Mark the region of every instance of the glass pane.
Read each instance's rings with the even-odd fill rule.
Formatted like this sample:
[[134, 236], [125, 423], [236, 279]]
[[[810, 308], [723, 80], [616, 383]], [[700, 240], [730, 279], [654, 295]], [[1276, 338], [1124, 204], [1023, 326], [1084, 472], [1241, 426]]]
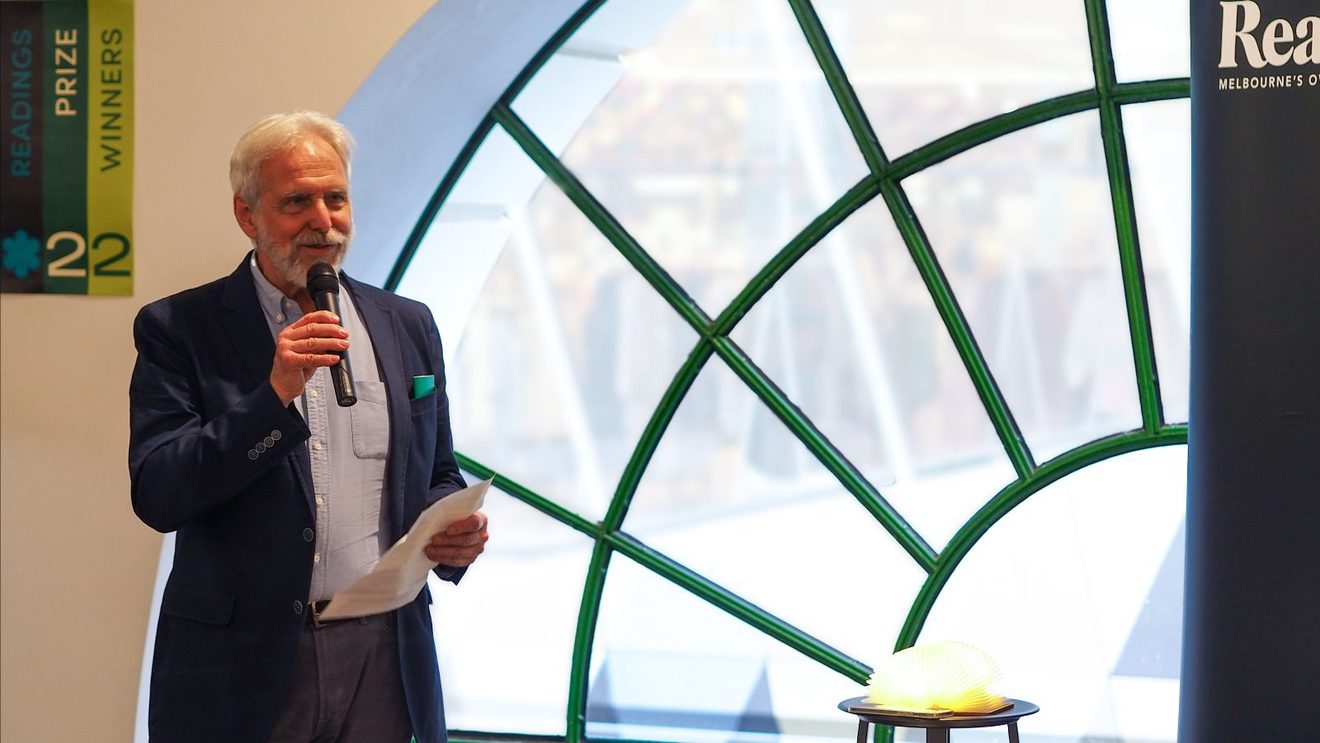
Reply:
[[[891, 647], [925, 574], [872, 517], [717, 357], [711, 359], [687, 394], [643, 478], [622, 528], [669, 556], [817, 638], [854, 657], [876, 646]], [[856, 591], [858, 581], [882, 581], [884, 591]]]
[[937, 550], [970, 515], [1016, 476], [967, 373], [883, 201], [877, 198], [853, 215], [799, 261], [734, 330], [733, 337], [790, 398]]
[[1188, 421], [1190, 315], [1190, 104], [1187, 99], [1127, 105], [1122, 112], [1139, 233], [1165, 419], [1168, 423]]
[[1107, 0], [1111, 42], [1114, 55], [1117, 79], [1122, 82], [1190, 76], [1189, 3], [1184, 0]]
[[[836, 709], [837, 702], [862, 693], [862, 686], [820, 665], [617, 554], [611, 559], [592, 656], [592, 677], [588, 696], [587, 729], [588, 737], [702, 743], [718, 741], [802, 741], [826, 737], [847, 739], [855, 734], [855, 722]], [[892, 638], [876, 638], [876, 646], [891, 647]]]
[[509, 235], [483, 286], [457, 354], [450, 389], [457, 449], [591, 519], [601, 518], [636, 441], [668, 383], [696, 341], [696, 335], [642, 279], [551, 182], [546, 181], [525, 209], [510, 206], [507, 220]]
[[819, 16], [872, 125], [891, 159], [964, 126], [1044, 99], [1094, 87], [1084, 3], [1053, 0], [1013, 0], [990, 3], [961, 0], [813, 0]]
[[482, 143], [424, 236], [397, 289], [398, 294], [426, 303], [435, 316], [446, 351], [447, 363], [461, 342], [468, 320], [493, 266], [503, 252], [510, 235], [509, 213], [525, 206], [546, 177], [502, 129], [494, 128]]
[[906, 189], [1002, 391], [1039, 462], [1102, 435], [1139, 427], [1141, 423], [1107, 175], [1097, 113], [1088, 112], [1058, 119], [998, 138], [905, 180]]
[[[445, 711], [448, 724], [452, 729], [564, 735], [573, 643], [582, 590], [593, 545], [593, 541], [493, 487], [488, 491], [483, 510], [489, 517], [492, 537], [487, 549], [457, 587], [432, 578], [433, 614], [438, 655], [445, 686]], [[511, 695], [516, 695], [517, 704], [510, 704]], [[469, 483], [479, 479], [468, 474]]]
[[[696, 0], [686, 3], [646, 0], [613, 0], [596, 13], [514, 103], [514, 110], [550, 144], [565, 140], [565, 131], [578, 130], [560, 157], [655, 259], [680, 282], [709, 315], [716, 315], [774, 253], [821, 211], [867, 173], [866, 166], [786, 3], [751, 0]], [[554, 93], [543, 88], [563, 78], [561, 67], [574, 66], [573, 57], [621, 55], [626, 72], [594, 111], [556, 105]]]
[[996, 660], [1003, 674], [999, 688], [1003, 694], [1040, 704], [1041, 712], [1022, 721], [1023, 737], [1067, 743], [1100, 740], [1170, 742], [1176, 739], [1180, 664], [1183, 558], [1182, 524], [1186, 497], [1186, 448], [1179, 446], [1134, 453], [1088, 467], [1037, 493], [995, 525], [968, 554], [936, 602], [920, 642], [954, 638], [974, 644]]

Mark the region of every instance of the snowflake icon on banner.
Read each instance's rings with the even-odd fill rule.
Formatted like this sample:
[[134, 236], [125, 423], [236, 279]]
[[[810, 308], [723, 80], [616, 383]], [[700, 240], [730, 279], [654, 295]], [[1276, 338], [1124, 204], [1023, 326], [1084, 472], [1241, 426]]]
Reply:
[[1, 250], [0, 266], [20, 279], [24, 279], [31, 273], [40, 269], [41, 265], [39, 241], [25, 231], [21, 229], [11, 235], [4, 238]]

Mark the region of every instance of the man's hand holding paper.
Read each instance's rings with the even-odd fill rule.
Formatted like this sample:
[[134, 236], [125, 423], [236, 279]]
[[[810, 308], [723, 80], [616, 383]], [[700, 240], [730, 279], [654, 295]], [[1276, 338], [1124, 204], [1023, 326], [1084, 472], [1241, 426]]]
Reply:
[[424, 551], [429, 560], [441, 565], [456, 567], [465, 567], [471, 565], [484, 550], [484, 545], [488, 539], [487, 518], [482, 512], [477, 512], [451, 524], [443, 530], [434, 534]]
[[385, 553], [372, 571], [335, 595], [320, 617], [325, 620], [366, 616], [394, 610], [413, 600], [425, 584], [428, 572], [438, 564], [466, 568], [483, 551], [487, 537], [487, 517], [479, 512], [491, 480], [485, 480], [444, 497], [423, 511], [409, 531]]

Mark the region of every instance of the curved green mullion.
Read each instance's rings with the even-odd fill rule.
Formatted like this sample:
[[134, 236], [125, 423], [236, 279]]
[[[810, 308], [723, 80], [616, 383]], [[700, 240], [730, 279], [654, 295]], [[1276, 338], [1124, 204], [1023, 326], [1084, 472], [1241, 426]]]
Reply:
[[396, 290], [425, 236], [445, 201], [494, 125], [493, 117], [487, 115], [479, 124], [460, 151], [454, 162], [441, 180], [423, 208], [400, 252], [383, 286], [388, 291], [392, 292]]
[[1096, 440], [1073, 449], [1045, 463], [1029, 477], [1018, 479], [1004, 488], [972, 516], [949, 541], [940, 555], [936, 565], [919, 591], [895, 645], [896, 651], [913, 645], [923, 626], [936, 599], [957, 566], [970, 550], [996, 522], [1036, 492], [1066, 476], [1095, 463], [1115, 456], [1149, 448], [1187, 443], [1187, 426], [1165, 426], [1154, 432], [1140, 430], [1127, 432]]
[[893, 160], [888, 171], [892, 179], [899, 180], [1001, 136], [1015, 132], [1046, 121], [1087, 110], [1097, 105], [1098, 97], [1095, 90], [1089, 89], [1044, 100], [970, 125], [935, 140]]
[[713, 345], [704, 337], [696, 345], [667, 388], [641, 435], [623, 472], [603, 522], [603, 528], [608, 532], [619, 529], [625, 517], [641, 479], [667, 427], [675, 415], [680, 404], [714, 350]]
[[808, 634], [640, 541], [635, 537], [623, 532], [612, 532], [603, 537], [615, 551], [626, 556], [670, 582], [827, 667], [855, 681], [865, 682], [872, 668]]
[[1144, 428], [1152, 434], [1164, 424], [1156, 358], [1153, 342], [1142, 260], [1130, 179], [1130, 172], [1120, 110], [1112, 95], [1116, 80], [1104, 0], [1085, 0], [1093, 66], [1099, 98], [1100, 121], [1115, 224], [1136, 381]]
[[807, 0], [787, 0], [791, 7], [831, 91], [872, 174], [882, 174], [888, 163], [874, 130], [830, 42], [823, 26], [812, 4]]
[[541, 47], [501, 96], [500, 100], [503, 104], [511, 106], [515, 99], [548, 61], [585, 23], [608, 0], [587, 0], [569, 18]]
[[[494, 120], [489, 112], [473, 132], [423, 208], [400, 252], [384, 284], [386, 290], [395, 291], [431, 225], [454, 186], [470, 163], [477, 150], [493, 126]], [[589, 0], [570, 17], [538, 51], [502, 95], [500, 101], [511, 102], [552, 56], [606, 0]]]
[[706, 336], [711, 332], [711, 320], [695, 301], [640, 245], [615, 218], [558, 159], [518, 116], [507, 105], [500, 103], [492, 109], [491, 116], [502, 126], [527, 154], [666, 301], [701, 335]]
[[712, 340], [715, 350], [729, 366], [758, 396], [842, 485], [865, 507], [924, 570], [930, 571], [935, 563], [936, 552], [920, 535], [876, 489], [864, 475], [841, 453], [787, 397], [774, 383], [730, 338], [719, 337]]
[[1115, 101], [1121, 104], [1147, 102], [1184, 98], [1190, 97], [1190, 80], [1186, 77], [1123, 83], [1118, 83], [1113, 87], [1112, 96]]
[[803, 255], [858, 209], [880, 193], [880, 178], [869, 174], [831, 205], [782, 248], [748, 283], [715, 320], [713, 326], [713, 335], [726, 336], [783, 275], [787, 273]]
[[590, 661], [594, 643], [594, 637], [612, 550], [610, 543], [603, 536], [597, 539], [586, 575], [575, 633], [571, 663], [566, 715], [566, 735], [568, 743], [577, 743], [586, 739], [586, 713], [590, 680]]
[[897, 226], [959, 354], [996, 432], [1019, 478], [1026, 477], [1037, 467], [1028, 445], [975, 339], [914, 211], [904, 191], [896, 182], [886, 179], [882, 186], [882, 193]]
[[592, 538], [598, 537], [601, 532], [601, 526], [570, 510], [538, 494], [529, 488], [505, 476], [501, 475], [495, 470], [459, 452], [455, 452], [455, 457], [460, 467], [484, 479], [493, 479], [494, 486], [550, 517]]
[[[1092, 88], [1040, 101], [972, 124], [930, 142], [893, 160], [886, 171], [892, 178], [899, 180], [1001, 136], [1021, 130], [1040, 123], [1097, 107], [1100, 95]], [[1113, 99], [1120, 104], [1187, 98], [1190, 94], [1190, 79], [1183, 77], [1116, 84], [1112, 92]]]

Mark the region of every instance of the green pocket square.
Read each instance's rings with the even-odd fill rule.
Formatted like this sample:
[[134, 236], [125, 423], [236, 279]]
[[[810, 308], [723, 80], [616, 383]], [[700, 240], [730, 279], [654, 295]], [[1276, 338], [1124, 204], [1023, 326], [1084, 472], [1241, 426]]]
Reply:
[[436, 385], [434, 375], [417, 375], [412, 378], [412, 399], [418, 399], [433, 394], [436, 390]]

